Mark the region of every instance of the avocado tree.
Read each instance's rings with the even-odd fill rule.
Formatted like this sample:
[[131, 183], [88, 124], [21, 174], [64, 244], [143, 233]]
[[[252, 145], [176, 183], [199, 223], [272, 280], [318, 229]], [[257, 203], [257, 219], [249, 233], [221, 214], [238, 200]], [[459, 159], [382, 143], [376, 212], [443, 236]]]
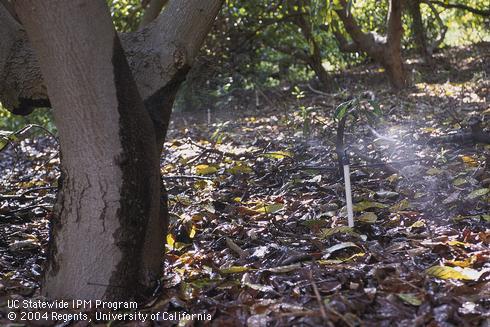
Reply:
[[42, 283], [42, 294], [59, 299], [138, 299], [153, 287], [161, 274], [167, 220], [166, 197], [160, 181], [159, 160], [175, 95], [216, 16], [223, 0], [175, 0], [170, 2], [160, 16], [151, 24], [137, 32], [117, 35], [105, 0], [17, 0], [0, 4], [0, 41], [0, 102], [14, 112], [26, 114], [39, 106], [52, 106], [61, 144], [62, 164], [62, 180], [54, 215], [51, 221], [51, 235], [46, 268]]
[[347, 40], [338, 28], [334, 30], [334, 34], [342, 51], [349, 52], [364, 52], [371, 58], [383, 66], [393, 88], [398, 89], [404, 88], [407, 83], [407, 76], [403, 61], [402, 55], [401, 42], [403, 34], [402, 16], [403, 4], [403, 0], [389, 0], [389, 4], [388, 15], [386, 21], [386, 34], [382, 35], [373, 31], [365, 32], [359, 24], [351, 12], [352, 2], [345, 0], [335, 0], [334, 5], [335, 12], [338, 16], [351, 40]]

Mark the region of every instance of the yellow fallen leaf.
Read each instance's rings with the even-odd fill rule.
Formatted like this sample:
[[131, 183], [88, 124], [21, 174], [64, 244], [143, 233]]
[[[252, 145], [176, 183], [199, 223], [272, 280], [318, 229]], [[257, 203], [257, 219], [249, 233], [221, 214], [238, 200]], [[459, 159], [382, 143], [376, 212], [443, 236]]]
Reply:
[[166, 238], [167, 244], [168, 245], [172, 248], [175, 242], [175, 238], [172, 234], [168, 233]]
[[277, 212], [284, 208], [284, 204], [278, 203], [268, 205], [259, 207], [254, 210], [258, 212], [259, 213], [267, 213], [269, 214]]
[[474, 157], [470, 156], [461, 156], [462, 161], [467, 165], [471, 167], [475, 167], [479, 166], [478, 162], [477, 161]]
[[359, 253], [356, 253], [349, 257], [344, 259], [335, 259], [317, 260], [316, 262], [321, 265], [333, 265], [342, 263], [350, 261], [358, 257], [361, 257], [365, 255], [364, 251]]
[[425, 221], [423, 220], [419, 220], [415, 222], [409, 227], [412, 228], [418, 228], [425, 227], [426, 225]]
[[482, 272], [479, 272], [476, 270], [468, 268], [453, 267], [443, 266], [434, 266], [427, 269], [426, 272], [429, 275], [441, 279], [446, 279], [469, 280], [476, 280], [480, 277]]
[[194, 166], [196, 174], [201, 175], [207, 175], [216, 173], [218, 169], [214, 166], [209, 165], [205, 164]]
[[467, 243], [455, 240], [449, 240], [451, 241], [447, 241], [446, 244], [452, 246], [471, 247], [471, 244], [469, 243]]
[[390, 176], [386, 178], [390, 183], [394, 183], [396, 181], [400, 178], [400, 176], [396, 174], [394, 174], [390, 175]]
[[272, 159], [283, 159], [287, 157], [292, 158], [293, 156], [291, 152], [281, 151], [277, 151], [275, 152], [271, 152], [260, 154], [260, 156], [261, 156]]
[[476, 255], [472, 255], [464, 260], [446, 260], [445, 263], [450, 264], [450, 265], [459, 267], [464, 268], [468, 267], [472, 265], [477, 261], [477, 257]]
[[197, 232], [196, 228], [193, 224], [192, 227], [189, 233], [189, 238], [192, 238], [190, 239], [194, 238]]

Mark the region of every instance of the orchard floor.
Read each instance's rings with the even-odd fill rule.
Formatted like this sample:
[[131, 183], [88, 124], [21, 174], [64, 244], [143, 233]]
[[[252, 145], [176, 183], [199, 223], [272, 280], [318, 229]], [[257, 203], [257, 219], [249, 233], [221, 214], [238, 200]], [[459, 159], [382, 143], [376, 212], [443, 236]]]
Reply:
[[[490, 146], [467, 138], [469, 124], [478, 119], [487, 134], [490, 112], [490, 44], [481, 44], [468, 50], [452, 49], [437, 55], [434, 66], [429, 68], [412, 61], [413, 86], [402, 92], [392, 93], [382, 81], [382, 75], [374, 69], [357, 68], [334, 78], [343, 89], [335, 93], [323, 93], [304, 85], [299, 86], [301, 93], [286, 88], [260, 91], [257, 97], [243, 98], [217, 111], [198, 115], [191, 113], [175, 114], [160, 166], [170, 195], [171, 228], [168, 237], [165, 272], [161, 287], [152, 300], [139, 308], [141, 312], [181, 312], [210, 314], [212, 321], [194, 321], [195, 325], [233, 326], [487, 326], [490, 322], [490, 168]], [[0, 273], [0, 325], [7, 325], [7, 299], [36, 299], [48, 236], [47, 227], [55, 196], [59, 160], [56, 143], [51, 136], [28, 138], [33, 128], [12, 141], [0, 154]], [[356, 224], [354, 228], [347, 228], [343, 181], [338, 175], [335, 147], [337, 124], [334, 113], [339, 104], [358, 98], [358, 116], [347, 119], [345, 142], [351, 158], [353, 195]], [[376, 122], [368, 123], [361, 109], [372, 112], [378, 105], [382, 113]], [[133, 322], [98, 321], [99, 326], [137, 325]], [[153, 321], [154, 325], [185, 325], [185, 321]], [[29, 327], [37, 323], [16, 321]], [[87, 322], [71, 322], [78, 327]]]

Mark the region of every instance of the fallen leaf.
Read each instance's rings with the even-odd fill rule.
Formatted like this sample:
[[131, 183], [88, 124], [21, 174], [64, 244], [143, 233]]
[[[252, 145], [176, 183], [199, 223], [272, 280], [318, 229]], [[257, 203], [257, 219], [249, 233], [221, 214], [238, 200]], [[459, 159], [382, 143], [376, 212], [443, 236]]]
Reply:
[[489, 188], [480, 188], [482, 189], [478, 189], [470, 193], [466, 198], [469, 200], [475, 199], [482, 196], [487, 194], [490, 190]]
[[426, 272], [429, 275], [441, 279], [446, 279], [469, 280], [478, 280], [482, 272], [477, 272], [479, 271], [469, 268], [452, 267], [444, 266], [434, 266], [427, 269]]
[[246, 272], [252, 270], [250, 267], [242, 266], [230, 266], [232, 267], [220, 269], [219, 272], [222, 274], [230, 274], [241, 273]]
[[377, 202], [365, 201], [361, 201], [353, 206], [354, 211], [358, 212], [373, 208], [385, 208], [388, 207], [384, 204]]
[[328, 228], [322, 229], [320, 232], [320, 238], [325, 239], [331, 237], [331, 236], [336, 234], [339, 233], [351, 234], [358, 235], [357, 233], [353, 231], [353, 228], [346, 226], [338, 226], [340, 227]]
[[201, 164], [194, 167], [195, 171], [196, 174], [201, 175], [207, 175], [216, 173], [219, 170], [214, 166], [209, 165], [205, 164]]
[[398, 293], [397, 296], [404, 302], [414, 306], [420, 306], [422, 303], [422, 301], [417, 294], [413, 293]]
[[376, 214], [372, 212], [367, 212], [355, 219], [364, 223], [371, 224], [376, 223], [376, 222], [378, 218]]
[[471, 156], [461, 156], [462, 161], [467, 165], [471, 167], [477, 167], [479, 165], [477, 160]]
[[266, 213], [270, 214], [275, 213], [279, 211], [284, 208], [284, 204], [278, 203], [268, 205], [259, 207], [260, 208], [255, 209], [256, 212], [261, 213]]
[[338, 244], [337, 244], [328, 248], [324, 251], [326, 253], [321, 257], [324, 259], [328, 259], [334, 252], [348, 248], [356, 248], [360, 249], [360, 247], [354, 243], [352, 242], [343, 242]]

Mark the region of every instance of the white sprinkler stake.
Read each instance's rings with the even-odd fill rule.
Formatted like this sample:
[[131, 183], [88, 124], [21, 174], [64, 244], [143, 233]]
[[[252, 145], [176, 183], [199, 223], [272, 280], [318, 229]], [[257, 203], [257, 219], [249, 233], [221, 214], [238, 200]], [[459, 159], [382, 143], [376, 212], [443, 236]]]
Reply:
[[348, 218], [348, 226], [350, 227], [354, 227], [353, 207], [351, 189], [350, 172], [350, 168], [348, 164], [344, 165], [343, 166], [344, 177], [345, 185], [345, 190], [346, 202]]

